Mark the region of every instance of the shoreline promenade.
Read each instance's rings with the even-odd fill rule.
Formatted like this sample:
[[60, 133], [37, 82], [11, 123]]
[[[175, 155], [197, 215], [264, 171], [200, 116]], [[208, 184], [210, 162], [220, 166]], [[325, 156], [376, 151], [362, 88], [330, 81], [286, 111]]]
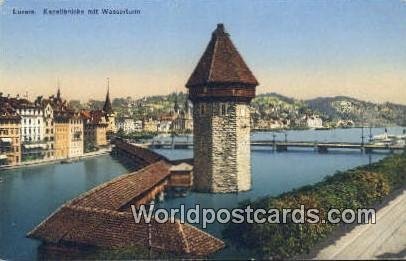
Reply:
[[79, 161], [88, 158], [100, 156], [109, 154], [111, 151], [111, 147], [103, 149], [93, 152], [85, 153], [81, 156], [73, 158], [54, 159], [48, 160], [38, 160], [23, 162], [19, 164], [13, 165], [6, 165], [0, 166], [0, 175], [3, 170], [19, 169], [20, 168], [32, 167], [45, 165], [56, 164], [60, 164], [64, 161], [68, 161], [70, 160], [75, 161]]

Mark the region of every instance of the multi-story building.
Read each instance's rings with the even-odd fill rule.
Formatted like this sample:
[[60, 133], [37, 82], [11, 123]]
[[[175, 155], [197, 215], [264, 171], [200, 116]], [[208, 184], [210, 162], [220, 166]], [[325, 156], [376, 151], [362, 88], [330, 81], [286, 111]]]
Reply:
[[100, 148], [108, 145], [106, 133], [107, 127], [108, 125], [105, 117], [103, 112], [99, 110], [95, 111], [82, 111], [81, 114], [84, 124], [84, 151], [87, 152], [96, 150]]
[[144, 120], [142, 126], [143, 124], [143, 131], [148, 132], [158, 132], [159, 130], [159, 121], [152, 118], [148, 118]]
[[55, 152], [56, 158], [75, 158], [83, 155], [84, 151], [84, 130], [83, 121], [80, 114], [70, 111], [65, 112], [59, 112], [55, 117]]
[[44, 124], [43, 111], [41, 107], [37, 104], [31, 102], [26, 99], [21, 98], [18, 96], [15, 98], [7, 98], [10, 105], [15, 109], [17, 113], [21, 118], [21, 127], [20, 131], [21, 135], [22, 151], [22, 161], [44, 159], [46, 154], [46, 144], [44, 141]]
[[321, 118], [317, 115], [306, 116], [306, 123], [307, 127], [312, 128], [322, 128], [323, 126], [323, 122]]
[[69, 119], [68, 115], [60, 113], [54, 116], [55, 136], [54, 134], [55, 140], [54, 146], [55, 150], [55, 158], [59, 159], [63, 159], [68, 157], [69, 151], [69, 130], [70, 128], [69, 123]]
[[193, 130], [193, 124], [192, 111], [188, 100], [186, 99], [184, 106], [184, 108], [177, 113], [175, 118], [173, 122], [173, 129], [177, 131], [188, 132]]
[[81, 114], [75, 113], [69, 116], [69, 129], [68, 134], [69, 132], [68, 145], [68, 157], [71, 158], [82, 156], [84, 152], [84, 127], [83, 120], [80, 115]]
[[125, 116], [126, 117], [122, 117], [118, 119], [117, 120], [117, 128], [118, 130], [122, 130], [124, 133], [128, 134], [133, 132], [136, 131], [135, 125], [135, 121], [131, 117]]
[[21, 122], [21, 118], [16, 112], [14, 108], [10, 106], [11, 105], [0, 96], [0, 165], [14, 165], [20, 163], [21, 159], [21, 141], [20, 134]]
[[43, 99], [41, 95], [39, 98], [38, 96], [35, 102], [35, 105], [41, 107], [43, 116], [43, 128], [44, 142], [46, 145], [46, 149], [44, 157], [46, 159], [53, 159], [55, 156], [55, 150], [54, 146], [55, 141], [55, 137], [54, 114], [54, 110], [52, 106], [52, 100], [50, 99]]
[[168, 133], [172, 131], [173, 129], [173, 122], [175, 118], [173, 114], [169, 114], [167, 115], [163, 115], [160, 117], [158, 127], [157, 125], [158, 132], [164, 133]]
[[142, 132], [143, 130], [143, 124], [142, 120], [136, 120], [134, 123], [135, 127], [135, 131], [138, 132]]
[[250, 100], [255, 97], [255, 89], [258, 83], [254, 76], [233, 44], [223, 25], [219, 24], [213, 33], [211, 40], [186, 85], [189, 93], [189, 99], [193, 102], [194, 164], [193, 174], [194, 186], [197, 191], [208, 192], [234, 192], [250, 190], [251, 186], [250, 141]]

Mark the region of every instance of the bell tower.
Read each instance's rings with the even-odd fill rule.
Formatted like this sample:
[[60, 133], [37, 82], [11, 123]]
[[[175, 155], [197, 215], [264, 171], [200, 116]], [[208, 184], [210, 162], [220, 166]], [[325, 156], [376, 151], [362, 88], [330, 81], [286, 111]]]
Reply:
[[207, 47], [186, 85], [189, 93], [189, 99], [193, 102], [194, 165], [194, 185], [196, 191], [205, 192], [236, 192], [249, 190], [251, 186], [250, 139], [250, 100], [255, 97], [255, 92], [258, 82], [240, 55], [222, 24], [218, 24]]
[[106, 130], [108, 134], [115, 133], [116, 131], [115, 117], [115, 113], [113, 110], [112, 105], [110, 100], [109, 89], [110, 85], [109, 82], [109, 78], [107, 78], [107, 92], [104, 105], [103, 107], [103, 111], [105, 114], [106, 120], [108, 124], [107, 129], [108, 130]]

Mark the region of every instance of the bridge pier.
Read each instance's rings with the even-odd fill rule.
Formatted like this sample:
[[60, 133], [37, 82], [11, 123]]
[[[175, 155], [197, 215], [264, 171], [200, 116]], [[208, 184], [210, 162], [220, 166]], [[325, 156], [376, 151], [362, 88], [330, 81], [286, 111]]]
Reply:
[[327, 146], [317, 146], [318, 152], [321, 153], [328, 153], [328, 149]]
[[174, 149], [188, 149], [188, 144], [174, 144]]
[[277, 144], [276, 147], [276, 151], [279, 152], [286, 152], [288, 150], [288, 146], [286, 145]]

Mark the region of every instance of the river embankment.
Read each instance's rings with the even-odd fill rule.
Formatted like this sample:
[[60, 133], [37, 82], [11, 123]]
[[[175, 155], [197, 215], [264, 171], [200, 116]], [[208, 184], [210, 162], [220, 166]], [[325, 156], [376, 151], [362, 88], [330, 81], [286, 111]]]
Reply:
[[[406, 186], [406, 153], [396, 155], [391, 155], [378, 162], [337, 173], [313, 185], [305, 186], [277, 196], [267, 196], [256, 200], [243, 203], [243, 207], [249, 205], [254, 209], [269, 209], [273, 208], [282, 210], [287, 208], [294, 209], [304, 205], [306, 209], [318, 209], [322, 220], [328, 220], [327, 213], [332, 208], [342, 211], [346, 209], [356, 210], [362, 208], [371, 208], [375, 207], [391, 197]], [[340, 223], [336, 224], [328, 222], [296, 224], [289, 221], [285, 224], [270, 223], [258, 224], [229, 224], [223, 232], [224, 236], [237, 246], [255, 250], [259, 258], [290, 258], [308, 253], [344, 224]]]
[[48, 165], [54, 164], [69, 163], [71, 162], [83, 160], [89, 158], [105, 155], [109, 154], [111, 152], [111, 148], [106, 148], [108, 149], [102, 149], [97, 151], [85, 153], [81, 156], [76, 157], [67, 159], [68, 158], [62, 159], [57, 159], [41, 160], [37, 160], [22, 162], [18, 164], [12, 165], [6, 165], [0, 166], [0, 175], [3, 169], [4, 170], [9, 170], [23, 168]]

